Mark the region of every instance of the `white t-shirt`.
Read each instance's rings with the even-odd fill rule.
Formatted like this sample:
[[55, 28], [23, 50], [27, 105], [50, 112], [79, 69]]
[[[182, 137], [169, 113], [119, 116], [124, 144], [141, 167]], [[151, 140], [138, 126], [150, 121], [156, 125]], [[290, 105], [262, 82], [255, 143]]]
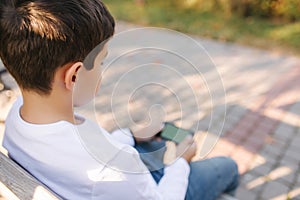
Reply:
[[79, 125], [74, 125], [65, 121], [60, 121], [55, 123], [42, 125], [31, 124], [23, 120], [19, 113], [23, 101], [20, 97], [11, 109], [6, 121], [6, 128], [3, 142], [3, 146], [8, 150], [10, 157], [23, 167], [39, 180], [46, 185], [64, 199], [76, 200], [121, 199], [151, 199], [155, 200], [164, 199], [184, 199], [187, 189], [189, 172], [190, 172], [189, 166], [185, 160], [181, 158], [169, 166], [165, 168], [165, 174], [157, 185], [150, 173], [142, 162], [137, 151], [132, 146], [134, 142], [131, 135], [125, 134], [127, 130], [119, 130], [110, 134], [96, 124], [86, 119]]

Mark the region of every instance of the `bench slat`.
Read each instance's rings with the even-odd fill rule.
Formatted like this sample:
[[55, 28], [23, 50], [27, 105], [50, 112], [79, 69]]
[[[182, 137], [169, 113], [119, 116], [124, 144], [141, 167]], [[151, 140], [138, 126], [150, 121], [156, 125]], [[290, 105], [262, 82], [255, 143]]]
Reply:
[[57, 200], [61, 199], [31, 175], [16, 163], [1, 152], [0, 153], [0, 181], [16, 196], [22, 200], [36, 200], [40, 199], [51, 200]]

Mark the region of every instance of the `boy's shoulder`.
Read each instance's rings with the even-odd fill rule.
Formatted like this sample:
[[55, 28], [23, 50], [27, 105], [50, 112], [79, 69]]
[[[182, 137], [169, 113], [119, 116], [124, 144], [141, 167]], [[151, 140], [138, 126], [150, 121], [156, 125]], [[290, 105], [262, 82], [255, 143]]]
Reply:
[[55, 123], [39, 125], [29, 123], [23, 120], [19, 112], [23, 102], [22, 97], [18, 97], [12, 107], [7, 118], [3, 144], [8, 151], [12, 151], [18, 147], [21, 151], [25, 150], [33, 152], [40, 148], [42, 152], [51, 151], [50, 149], [55, 149], [64, 151], [67, 147], [67, 153], [72, 154], [73, 149], [80, 149], [83, 155], [85, 152], [98, 161], [105, 164], [112, 161], [121, 155], [127, 155], [126, 158], [133, 154], [137, 154], [134, 148], [126, 144], [123, 144], [118, 141], [97, 123], [82, 116], [76, 115], [84, 123], [77, 125], [64, 121], [60, 121]]

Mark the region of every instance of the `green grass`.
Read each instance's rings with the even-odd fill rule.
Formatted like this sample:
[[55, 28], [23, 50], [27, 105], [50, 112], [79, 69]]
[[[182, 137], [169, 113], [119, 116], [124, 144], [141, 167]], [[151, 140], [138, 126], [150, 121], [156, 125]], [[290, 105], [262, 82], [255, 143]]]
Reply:
[[287, 52], [300, 55], [300, 21], [292, 23], [277, 21], [272, 21], [255, 18], [241, 18], [241, 17], [220, 12], [215, 12], [199, 11], [191, 9], [180, 9], [169, 6], [161, 5], [163, 1], [148, 1], [149, 3], [144, 6], [137, 5], [134, 0], [103, 0], [117, 19], [139, 24], [149, 26], [164, 27], [187, 33], [217, 40], [231, 42], [284, 52], [287, 53]]

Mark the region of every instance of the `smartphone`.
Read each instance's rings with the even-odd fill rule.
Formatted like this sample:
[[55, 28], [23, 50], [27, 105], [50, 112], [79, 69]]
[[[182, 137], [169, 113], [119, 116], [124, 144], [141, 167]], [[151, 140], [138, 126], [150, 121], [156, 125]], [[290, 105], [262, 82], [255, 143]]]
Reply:
[[188, 130], [177, 127], [173, 124], [172, 123], [166, 122], [164, 127], [162, 131], [158, 133], [158, 136], [164, 139], [173, 141], [174, 142], [178, 144], [179, 143], [184, 140], [185, 137], [189, 135], [193, 135], [193, 132], [192, 132]]

